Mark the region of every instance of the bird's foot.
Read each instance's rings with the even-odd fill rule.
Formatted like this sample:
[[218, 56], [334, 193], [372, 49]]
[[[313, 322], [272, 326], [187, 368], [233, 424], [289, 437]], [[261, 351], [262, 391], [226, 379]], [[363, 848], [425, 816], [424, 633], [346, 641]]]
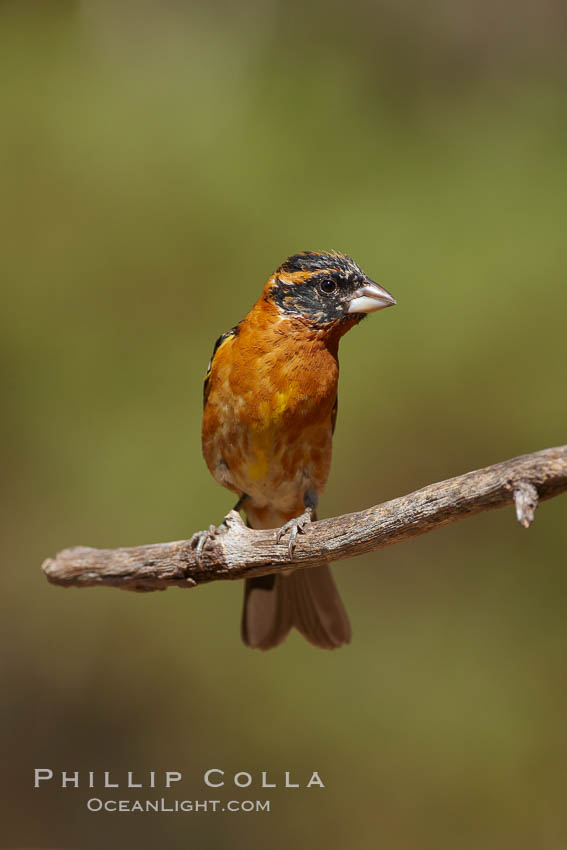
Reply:
[[243, 525], [240, 515], [234, 508], [226, 515], [221, 523], [218, 527], [212, 524], [206, 530], [195, 532], [191, 538], [191, 547], [195, 549], [195, 559], [199, 567], [203, 567], [202, 557], [205, 547], [212, 542], [216, 537], [229, 531], [231, 525]]
[[209, 544], [213, 540], [217, 533], [217, 529], [212, 523], [208, 529], [195, 532], [191, 538], [191, 547], [195, 549], [195, 558], [196, 562], [199, 567], [203, 566], [202, 558], [203, 552], [207, 544]]
[[295, 551], [297, 534], [305, 533], [305, 528], [311, 523], [313, 510], [311, 507], [307, 507], [303, 514], [287, 522], [276, 531], [276, 542], [279, 543], [282, 537], [289, 532], [288, 551], [291, 559]]

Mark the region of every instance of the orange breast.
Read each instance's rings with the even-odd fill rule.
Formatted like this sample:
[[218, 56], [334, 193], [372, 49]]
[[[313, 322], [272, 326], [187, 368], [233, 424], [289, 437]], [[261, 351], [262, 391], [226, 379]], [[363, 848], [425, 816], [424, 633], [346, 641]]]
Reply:
[[271, 504], [294, 516], [303, 509], [303, 492], [311, 486], [319, 492], [325, 485], [330, 467], [332, 431], [331, 417], [336, 398], [338, 375], [337, 346], [296, 319], [281, 319], [275, 308], [260, 300], [240, 325], [239, 333], [222, 344], [215, 355], [211, 369], [209, 394], [204, 414], [202, 432], [203, 452], [210, 471], [220, 483], [239, 494], [246, 493], [258, 508]]

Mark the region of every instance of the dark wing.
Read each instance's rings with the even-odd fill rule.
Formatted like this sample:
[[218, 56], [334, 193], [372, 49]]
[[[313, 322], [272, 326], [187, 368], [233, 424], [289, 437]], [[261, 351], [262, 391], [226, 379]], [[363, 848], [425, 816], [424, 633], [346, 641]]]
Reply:
[[228, 331], [219, 336], [214, 345], [213, 351], [207, 367], [206, 376], [205, 374], [203, 389], [203, 406], [205, 406], [209, 395], [210, 387], [211, 370], [215, 355], [223, 343], [228, 339], [237, 336], [239, 331], [239, 325], [232, 328]]
[[336, 423], [338, 411], [338, 396], [337, 396], [334, 403], [331, 414], [332, 433], [334, 434]]

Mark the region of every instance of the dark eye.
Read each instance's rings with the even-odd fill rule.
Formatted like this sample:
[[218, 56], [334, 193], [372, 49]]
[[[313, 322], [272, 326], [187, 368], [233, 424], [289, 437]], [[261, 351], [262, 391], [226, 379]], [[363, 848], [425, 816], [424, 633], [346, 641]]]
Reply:
[[332, 294], [336, 290], [337, 286], [336, 282], [331, 279], [323, 279], [319, 284], [319, 288], [322, 293], [326, 295]]

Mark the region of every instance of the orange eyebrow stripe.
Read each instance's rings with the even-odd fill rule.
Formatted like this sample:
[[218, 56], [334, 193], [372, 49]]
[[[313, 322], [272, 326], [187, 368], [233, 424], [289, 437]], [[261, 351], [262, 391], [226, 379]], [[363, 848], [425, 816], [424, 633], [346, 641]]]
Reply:
[[320, 268], [322, 269], [289, 273], [280, 273], [278, 276], [280, 281], [290, 284], [295, 284], [305, 282], [322, 273], [327, 273], [331, 274], [340, 272], [338, 268]]

